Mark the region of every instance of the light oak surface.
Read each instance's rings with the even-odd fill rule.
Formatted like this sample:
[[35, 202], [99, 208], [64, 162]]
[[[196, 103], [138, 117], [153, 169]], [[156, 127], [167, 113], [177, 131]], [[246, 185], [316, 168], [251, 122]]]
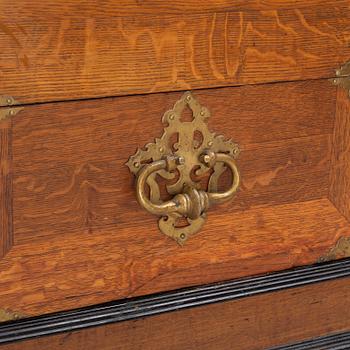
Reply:
[[53, 1], [3, 0], [0, 4], [0, 46], [2, 50], [0, 61], [0, 95], [11, 95], [20, 103], [27, 103], [167, 91], [293, 80], [333, 77], [336, 69], [350, 57], [350, 43], [349, 26], [350, 14], [348, 1], [279, 1], [275, 0], [265, 1], [175, 1], [170, 4], [160, 1], [106, 1]]
[[[347, 92], [331, 84], [337, 68], [350, 59], [350, 0], [212, 0], [204, 1], [120, 0], [63, 1], [1, 0], [0, 5], [0, 115], [8, 105], [24, 105], [9, 118], [0, 121], [0, 322], [78, 308], [106, 302], [277, 271], [318, 262], [350, 257], [350, 100]], [[337, 280], [119, 323], [5, 345], [0, 349], [131, 350], [198, 350], [257, 350], [350, 329], [350, 279]], [[185, 90], [190, 90], [199, 102], [211, 111], [208, 129], [238, 143], [242, 151], [237, 162], [242, 180], [234, 201], [210, 209], [204, 228], [181, 247], [159, 231], [156, 218], [141, 208], [135, 197], [135, 181], [125, 164], [131, 154], [163, 134], [162, 115], [173, 106]], [[220, 190], [228, 186], [230, 177], [228, 172], [221, 177]]]

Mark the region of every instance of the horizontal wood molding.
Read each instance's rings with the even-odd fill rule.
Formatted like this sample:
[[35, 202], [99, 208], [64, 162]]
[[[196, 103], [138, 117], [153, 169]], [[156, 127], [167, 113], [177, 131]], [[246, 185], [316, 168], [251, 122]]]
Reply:
[[159, 1], [145, 1], [136, 5], [134, 1], [90, 1], [83, 5], [76, 1], [66, 1], [62, 4], [52, 1], [5, 0], [0, 3], [0, 46], [3, 52], [0, 62], [1, 77], [0, 84], [1, 94], [11, 96], [20, 104], [50, 101], [81, 99], [134, 94], [274, 82], [334, 77], [336, 68], [349, 59], [350, 53], [348, 30], [349, 14], [347, 1], [258, 1], [210, 1], [205, 3], [196, 1], [176, 1], [170, 4]]
[[11, 120], [7, 119], [8, 120], [0, 120], [0, 259], [4, 257], [6, 253], [10, 250], [13, 243], [12, 218], [12, 173], [11, 169], [12, 165], [12, 157], [11, 153], [12, 145], [11, 134], [12, 136]]
[[[26, 349], [43, 349], [49, 344], [51, 349], [73, 349], [74, 339], [78, 336], [79, 342], [88, 350], [93, 349], [98, 343], [101, 350], [109, 348], [102, 345], [107, 337], [115, 344], [120, 344], [120, 349], [133, 349], [135, 344], [143, 341], [142, 328], [158, 330], [149, 335], [151, 339], [143, 345], [145, 349], [178, 349], [181, 343], [181, 331], [189, 343], [188, 349], [192, 349], [195, 343], [205, 349], [241, 349], [242, 343], [248, 349], [262, 348], [305, 339], [332, 332], [343, 331], [350, 328], [348, 321], [350, 307], [349, 292], [350, 260], [343, 260], [260, 276], [231, 281], [127, 300], [61, 313], [7, 323], [0, 325], [0, 343], [5, 343], [64, 332], [74, 332], [59, 336], [39, 339], [23, 343], [10, 344], [3, 349], [21, 349], [24, 344]], [[84, 328], [111, 324], [107, 334], [101, 336], [105, 328], [97, 328], [91, 331], [94, 335], [93, 340], [84, 344], [84, 340], [77, 331], [89, 333]], [[193, 323], [190, 328], [193, 339], [187, 338], [185, 330], [186, 324], [185, 320], [191, 318]], [[162, 339], [162, 333], [159, 321], [168, 324], [168, 337]], [[222, 328], [226, 337], [213, 343], [211, 337], [219, 336]], [[260, 333], [252, 337], [243, 335], [255, 330], [259, 327]], [[196, 328], [200, 324], [196, 320], [203, 320], [202, 330]], [[281, 322], [281, 318], [286, 318], [288, 314], [288, 322]], [[207, 336], [199, 337], [203, 332], [208, 332]], [[295, 288], [293, 292], [286, 291], [290, 288]], [[223, 318], [219, 318], [219, 314], [227, 315]], [[244, 326], [245, 332], [238, 332]], [[232, 319], [224, 319], [230, 314]], [[169, 323], [169, 317], [174, 321]], [[234, 333], [230, 327], [234, 327]], [[343, 313], [338, 312], [343, 309]]]
[[330, 172], [330, 182], [329, 197], [332, 202], [342, 214], [350, 221], [350, 106], [349, 91], [339, 87], [337, 96], [336, 115], [334, 123], [333, 142]]
[[341, 350], [350, 349], [350, 332], [344, 332], [342, 333], [334, 334], [300, 342], [293, 344], [285, 345], [272, 348], [268, 350], [315, 350], [319, 349], [326, 350]]
[[[316, 7], [325, 5], [325, 0], [286, 0], [282, 1], [278, 0], [266, 0], [262, 1], [256, 0], [208, 0], [204, 2], [197, 0], [175, 0], [170, 3], [166, 3], [161, 0], [146, 0], [138, 3], [133, 0], [124, 0], [90, 1], [86, 3], [80, 4], [75, 0], [66, 0], [64, 3], [64, 10], [71, 14], [77, 13], [78, 8], [84, 14], [94, 15], [99, 14], [115, 17], [122, 15], [148, 15], [146, 14], [161, 15], [169, 14], [184, 15], [194, 13], [252, 11], [284, 10], [289, 9], [291, 10]], [[49, 0], [45, 2], [45, 7], [40, 1], [22, 0], [13, 4], [8, 0], [4, 0], [4, 10], [11, 4], [13, 5], [13, 10], [8, 9], [8, 12], [22, 9], [23, 13], [33, 12], [37, 12], [41, 14], [56, 15], [62, 10], [62, 6], [53, 0]], [[343, 6], [347, 5], [347, 0], [331, 0], [333, 6]]]

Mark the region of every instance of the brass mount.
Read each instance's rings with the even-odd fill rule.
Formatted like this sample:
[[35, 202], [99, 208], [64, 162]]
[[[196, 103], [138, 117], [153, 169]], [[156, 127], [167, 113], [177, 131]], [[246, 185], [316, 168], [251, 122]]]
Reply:
[[[136, 184], [136, 195], [141, 206], [151, 213], [160, 217], [159, 222], [159, 228], [165, 234], [182, 244], [192, 235], [201, 229], [206, 219], [206, 212], [211, 205], [221, 203], [232, 199], [238, 188], [240, 179], [238, 170], [235, 161], [240, 152], [237, 144], [230, 140], [225, 140], [223, 136], [210, 132], [205, 121], [211, 116], [208, 109], [200, 105], [190, 92], [186, 92], [175, 104], [173, 108], [163, 115], [162, 121], [165, 126], [163, 135], [152, 143], [146, 144], [144, 149], [138, 149], [134, 155], [130, 157], [126, 164], [137, 179]], [[227, 167], [232, 173], [232, 185], [224, 192], [218, 192], [218, 182]], [[162, 201], [157, 175], [166, 180], [173, 180], [166, 187], [167, 192], [174, 197], [168, 201]], [[206, 191], [202, 189], [199, 181], [194, 179], [193, 172], [197, 177], [209, 172], [211, 173]], [[188, 105], [194, 117], [192, 121], [181, 121], [181, 115]], [[177, 224], [181, 218], [185, 218], [187, 226], [180, 228]], [[200, 140], [196, 139], [195, 134], [200, 135]], [[146, 186], [150, 188], [147, 196]], [[173, 142], [175, 136], [177, 136], [177, 141]]]
[[336, 78], [331, 79], [332, 83], [343, 88], [348, 92], [350, 98], [350, 61], [346, 63], [342, 66], [342, 67], [336, 70]]

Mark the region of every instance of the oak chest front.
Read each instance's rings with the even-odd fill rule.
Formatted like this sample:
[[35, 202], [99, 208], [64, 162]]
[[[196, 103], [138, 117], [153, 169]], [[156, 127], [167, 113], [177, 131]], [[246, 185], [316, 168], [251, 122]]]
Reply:
[[[94, 335], [94, 346], [103, 349], [129, 349], [141, 346], [150, 349], [262, 349], [350, 330], [349, 309], [340, 306], [340, 298], [348, 306], [348, 258], [350, 254], [350, 97], [350, 2], [345, 0], [279, 1], [175, 1], [168, 3], [151, 0], [142, 2], [109, 0], [84, 2], [71, 0], [60, 3], [19, 0], [14, 3], [5, 0], [0, 2], [0, 231], [0, 322], [0, 342], [23, 341], [2, 346], [9, 349], [44, 348], [55, 339], [57, 349], [65, 348], [59, 338], [25, 339], [110, 323], [102, 328], [83, 330]], [[163, 322], [175, 325], [167, 335], [174, 340], [156, 342], [157, 332], [148, 342], [140, 328], [133, 330], [133, 319], [144, 327], [159, 327]], [[191, 317], [207, 320], [201, 324], [193, 323], [193, 330], [204, 335], [182, 343], [177, 327]], [[256, 317], [259, 312], [269, 315], [272, 327], [262, 329]], [[306, 318], [311, 309], [318, 318], [329, 314], [329, 322], [325, 324]], [[116, 334], [127, 334], [115, 348], [101, 338], [115, 342]], [[326, 301], [313, 310], [313, 301], [325, 299], [324, 290], [330, 291]], [[229, 329], [239, 330], [233, 342]], [[85, 335], [81, 340], [82, 349], [89, 343]], [[248, 331], [244, 333], [243, 321], [247, 319]], [[212, 324], [209, 338], [205, 324]], [[260, 330], [265, 337], [253, 338]], [[282, 312], [274, 317], [274, 308]], [[71, 348], [80, 348], [73, 340]]]

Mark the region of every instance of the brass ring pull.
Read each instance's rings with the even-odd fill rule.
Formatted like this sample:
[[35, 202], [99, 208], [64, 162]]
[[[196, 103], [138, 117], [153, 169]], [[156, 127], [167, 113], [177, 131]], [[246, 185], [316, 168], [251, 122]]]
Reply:
[[240, 182], [240, 177], [239, 172], [234, 159], [230, 156], [224, 153], [215, 153], [211, 151], [206, 151], [202, 157], [203, 158], [203, 162], [207, 164], [211, 168], [218, 162], [222, 162], [226, 164], [230, 169], [232, 173], [232, 184], [228, 190], [224, 192], [212, 193], [208, 192], [207, 195], [208, 195], [210, 204], [219, 204], [227, 201], [233, 198], [239, 186]]
[[[135, 154], [131, 156], [126, 164], [137, 179], [136, 187], [137, 199], [140, 205], [149, 212], [160, 217], [158, 224], [161, 232], [177, 241], [181, 246], [192, 235], [200, 231], [206, 220], [206, 213], [210, 206], [230, 200], [238, 190], [240, 176], [235, 162], [240, 152], [238, 144], [219, 135], [209, 130], [207, 124], [210, 113], [208, 109], [200, 105], [190, 92], [186, 92], [175, 104], [173, 108], [164, 113], [162, 120], [164, 129], [161, 137], [155, 139], [153, 143], [148, 143], [142, 148], [138, 148]], [[228, 167], [232, 173], [232, 182], [229, 188], [223, 192], [218, 192], [218, 183], [222, 175]], [[157, 181], [157, 175], [165, 180], [173, 180], [165, 185], [166, 193], [174, 197], [168, 201], [162, 201], [160, 187]], [[193, 121], [183, 121], [181, 117], [183, 112], [187, 107], [193, 112]], [[200, 178], [205, 175], [209, 177], [208, 186], [201, 188]]]
[[198, 218], [213, 204], [218, 204], [230, 200], [235, 194], [239, 186], [240, 178], [238, 170], [234, 160], [231, 156], [223, 153], [215, 153], [211, 151], [205, 151], [200, 158], [202, 162], [206, 164], [207, 167], [212, 168], [218, 162], [223, 162], [229, 167], [232, 173], [232, 184], [228, 190], [224, 192], [214, 193], [207, 192], [184, 185], [183, 193], [175, 195], [172, 200], [158, 204], [151, 202], [147, 197], [145, 189], [148, 177], [152, 174], [161, 170], [174, 171], [178, 165], [183, 164], [185, 160], [181, 157], [169, 157], [143, 166], [138, 176], [136, 189], [138, 202], [141, 206], [154, 215], [163, 216], [167, 216], [173, 213], [176, 213], [194, 220]]

